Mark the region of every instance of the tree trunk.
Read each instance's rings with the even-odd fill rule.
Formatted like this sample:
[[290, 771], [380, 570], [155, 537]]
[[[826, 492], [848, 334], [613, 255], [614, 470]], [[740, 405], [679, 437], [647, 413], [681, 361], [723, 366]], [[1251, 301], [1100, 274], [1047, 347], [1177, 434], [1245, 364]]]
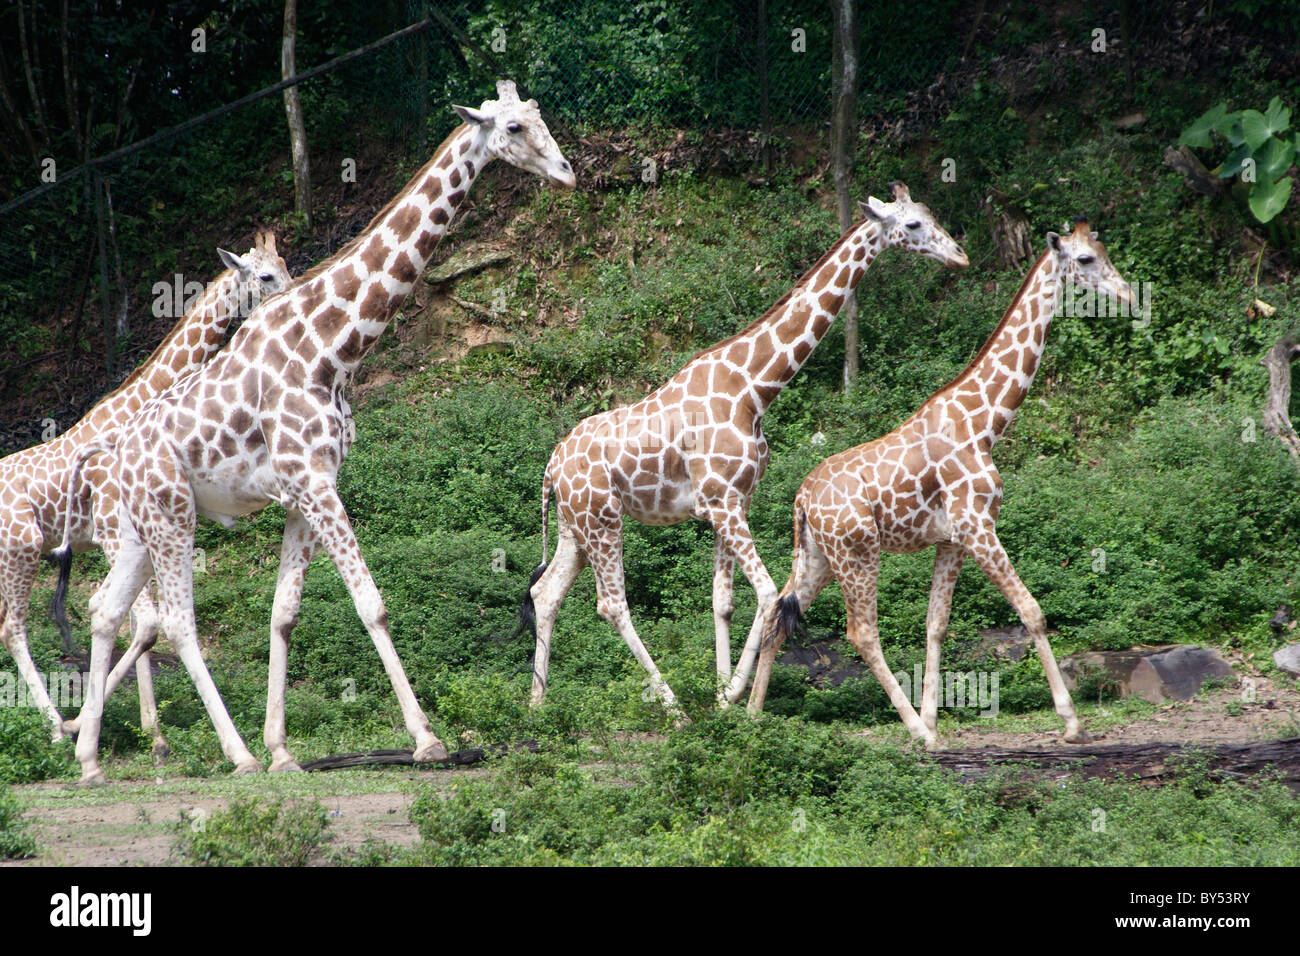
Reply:
[[[298, 86], [290, 86], [283, 91], [286, 115], [290, 134], [295, 192], [295, 212], [301, 217], [303, 229], [311, 230], [311, 198], [310, 165], [305, 126], [300, 104]], [[297, 0], [285, 0], [282, 45], [282, 78], [287, 79], [296, 73], [295, 52]]]
[[1283, 442], [1293, 457], [1300, 461], [1300, 438], [1289, 420], [1289, 404], [1291, 392], [1291, 363], [1300, 353], [1300, 333], [1292, 331], [1278, 341], [1260, 362], [1269, 372], [1270, 386], [1263, 412], [1264, 428]]
[[[850, 194], [853, 152], [856, 140], [857, 39], [856, 0], [832, 0], [835, 21], [832, 68], [833, 96], [832, 101], [831, 146], [837, 204], [838, 221], [842, 234], [853, 226], [853, 202]], [[847, 392], [855, 386], [858, 376], [858, 312], [856, 294], [851, 292], [843, 305], [845, 344], [844, 387]]]

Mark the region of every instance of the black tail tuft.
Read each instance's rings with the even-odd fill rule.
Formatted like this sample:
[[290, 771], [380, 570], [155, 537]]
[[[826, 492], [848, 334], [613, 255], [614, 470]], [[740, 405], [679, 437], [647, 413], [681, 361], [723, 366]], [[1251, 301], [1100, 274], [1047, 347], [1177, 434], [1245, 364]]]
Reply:
[[520, 604], [519, 618], [517, 627], [511, 636], [512, 640], [516, 639], [526, 632], [536, 635], [536, 618], [534, 602], [530, 591], [547, 569], [548, 563], [544, 562], [535, 568], [530, 577], [528, 588]]
[[806, 632], [803, 621], [803, 617], [797, 594], [791, 593], [779, 598], [773, 612], [773, 620], [774, 626], [770, 630], [765, 642], [769, 644], [781, 640], [790, 635], [804, 636]]
[[67, 616], [65, 602], [69, 582], [72, 559], [72, 549], [63, 545], [46, 556], [47, 560], [58, 568], [58, 579], [50, 609], [50, 617], [56, 624], [61, 634], [65, 654], [70, 655], [74, 652], [71, 629]]

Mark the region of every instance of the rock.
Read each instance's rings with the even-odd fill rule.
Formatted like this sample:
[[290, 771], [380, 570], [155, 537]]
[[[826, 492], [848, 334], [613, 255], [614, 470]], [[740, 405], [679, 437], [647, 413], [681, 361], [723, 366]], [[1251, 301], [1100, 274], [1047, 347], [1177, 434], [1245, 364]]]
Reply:
[[871, 675], [870, 669], [849, 643], [841, 635], [825, 640], [815, 640], [802, 644], [788, 643], [776, 663], [801, 667], [807, 670], [811, 681], [818, 686], [838, 687], [847, 680]]
[[990, 628], [980, 630], [980, 641], [974, 653], [976, 657], [990, 656], [997, 659], [1019, 661], [1031, 650], [1032, 642], [1023, 624], [1008, 627]]
[[1231, 666], [1215, 650], [1187, 645], [1167, 645], [1156, 647], [1142, 647], [1119, 651], [1092, 651], [1065, 658], [1059, 664], [1068, 689], [1073, 690], [1081, 680], [1098, 673], [1115, 684], [1121, 697], [1137, 696], [1152, 703], [1160, 703], [1169, 699], [1189, 700], [1209, 679], [1215, 678], [1235, 680]]
[[1273, 651], [1272, 657], [1273, 661], [1277, 667], [1293, 677], [1300, 677], [1300, 643], [1294, 643]]

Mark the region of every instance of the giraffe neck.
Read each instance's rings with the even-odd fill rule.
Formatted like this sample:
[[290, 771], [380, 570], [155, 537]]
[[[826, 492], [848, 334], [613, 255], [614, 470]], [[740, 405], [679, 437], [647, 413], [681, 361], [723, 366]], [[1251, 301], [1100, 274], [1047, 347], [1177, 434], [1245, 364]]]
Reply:
[[796, 284], [793, 289], [750, 326], [706, 353], [742, 369], [761, 414], [793, 378], [829, 330], [850, 292], [855, 288], [884, 246], [882, 231], [875, 222], [866, 222], [842, 237]]
[[[333, 377], [336, 386], [345, 384], [381, 335], [413, 287], [451, 223], [462, 202], [488, 159], [486, 134], [478, 126], [463, 124], [450, 134], [431, 159], [360, 235], [330, 260], [306, 274], [290, 304], [276, 313], [288, 325], [303, 317], [314, 329], [322, 347], [312, 358], [322, 374], [318, 380]], [[301, 335], [297, 340], [299, 348], [309, 340]]]
[[987, 442], [989, 448], [1002, 436], [1013, 421], [1032, 384], [1044, 350], [1046, 338], [1062, 296], [1062, 284], [1055, 256], [1047, 251], [1036, 263], [992, 334], [965, 371], [944, 390], [965, 408], [970, 424], [970, 434]]
[[125, 379], [120, 386], [99, 402], [71, 429], [63, 434], [74, 443], [82, 443], [124, 422], [137, 411], [144, 402], [162, 392], [177, 380], [204, 366], [223, 345], [231, 323], [239, 313], [241, 286], [233, 269], [226, 269], [208, 284], [190, 308], [144, 362]]

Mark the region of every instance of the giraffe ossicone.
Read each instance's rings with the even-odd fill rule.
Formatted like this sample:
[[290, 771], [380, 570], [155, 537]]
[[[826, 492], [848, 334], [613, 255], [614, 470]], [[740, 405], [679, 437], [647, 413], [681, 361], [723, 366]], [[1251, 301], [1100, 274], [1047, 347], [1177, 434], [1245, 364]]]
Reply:
[[[910, 733], [932, 747], [936, 742], [940, 652], [948, 623], [953, 592], [962, 563], [969, 554], [1012, 605], [1028, 631], [1043, 666], [1067, 742], [1082, 743], [1091, 740], [1080, 723], [1046, 635], [1046, 620], [1037, 602], [1018, 577], [995, 531], [1002, 498], [1002, 483], [990, 451], [1013, 421], [1031, 385], [1066, 284], [1076, 285], [1133, 305], [1133, 290], [1119, 274], [1085, 220], [1078, 220], [1069, 235], [1047, 234], [1047, 248], [1030, 271], [995, 330], [963, 372], [929, 398], [908, 420], [886, 436], [827, 458], [804, 479], [794, 503], [794, 556], [792, 573], [767, 621], [749, 704], [751, 714], [762, 710], [773, 663], [789, 630], [833, 577], [839, 584], [847, 607], [847, 636], [884, 687]], [[919, 716], [884, 660], [877, 623], [877, 584], [881, 552], [910, 553], [932, 546], [937, 548], [926, 628], [926, 659]]]
[[[904, 184], [892, 183], [893, 201], [886, 203], [872, 197], [858, 207], [864, 216], [779, 300], [748, 328], [700, 353], [658, 390], [635, 404], [594, 415], [579, 423], [555, 448], [546, 468], [541, 490], [542, 556], [522, 605], [519, 631], [536, 631], [532, 702], [539, 705], [547, 689], [552, 631], [560, 605], [577, 576], [589, 562], [596, 576], [599, 613], [617, 630], [648, 675], [650, 686], [670, 712], [678, 713], [676, 699], [634, 629], [626, 597], [622, 556], [622, 523], [625, 515], [649, 525], [671, 525], [693, 518], [710, 523], [715, 535], [713, 593], [719, 705], [740, 699], [757, 654], [762, 624], [778, 593], [755, 548], [747, 523], [749, 503], [768, 462], [768, 447], [761, 428], [763, 415], [829, 330], [844, 301], [879, 253], [892, 245], [935, 260], [951, 268], [965, 268], [968, 258], [923, 204], [914, 202]], [[733, 674], [731, 663], [730, 623], [733, 612], [734, 571], [737, 561], [759, 597], [759, 608]], [[554, 560], [547, 561], [548, 509], [554, 491], [559, 539]]]
[[[64, 722], [38, 675], [27, 644], [26, 622], [41, 555], [50, 553], [60, 541], [69, 546], [62, 551], [64, 559], [97, 546], [103, 548], [111, 561], [118, 543], [114, 509], [118, 494], [102, 467], [74, 475], [78, 448], [109, 435], [151, 399], [178, 380], [203, 366], [225, 342], [228, 330], [242, 309], [288, 287], [289, 274], [271, 233], [257, 233], [254, 247], [242, 256], [217, 250], [228, 268], [207, 285], [150, 356], [69, 430], [44, 443], [0, 459], [0, 641], [12, 654], [35, 702], [52, 722], [55, 740], [78, 729], [76, 720]], [[142, 593], [131, 608], [133, 645], [142, 648], [130, 660], [136, 664], [141, 706], [141, 729], [153, 735], [155, 754], [167, 749], [157, 720], [148, 650], [156, 639], [158, 614], [148, 593]], [[73, 654], [71, 631], [61, 610], [62, 593], [57, 594], [53, 613], [63, 635], [64, 653]], [[127, 669], [118, 667], [107, 684], [106, 694], [116, 687]]]
[[498, 83], [499, 99], [455, 109], [464, 121], [362, 233], [250, 316], [220, 355], [200, 371], [156, 398], [123, 428], [108, 466], [121, 490], [122, 548], [93, 602], [91, 674], [76, 751], [85, 784], [104, 780], [97, 757], [108, 649], [118, 625], [151, 571], [158, 579], [163, 601], [163, 627], [195, 684], [216, 729], [224, 753], [240, 774], [262, 769], [235, 728], [200, 655], [194, 616], [192, 569], [195, 524], [199, 515], [227, 524], [277, 502], [287, 511], [272, 615], [265, 742], [275, 771], [299, 769], [287, 747], [284, 709], [288, 640], [298, 617], [305, 567], [322, 548], [338, 568], [395, 691], [418, 763], [444, 760], [448, 753], [417, 702], [389, 634], [388, 617], [336, 489], [337, 472], [356, 435], [345, 393], [354, 373], [408, 295], [485, 164], [498, 158], [567, 188], [576, 185], [573, 171], [554, 141], [534, 101], [520, 101], [512, 82]]

